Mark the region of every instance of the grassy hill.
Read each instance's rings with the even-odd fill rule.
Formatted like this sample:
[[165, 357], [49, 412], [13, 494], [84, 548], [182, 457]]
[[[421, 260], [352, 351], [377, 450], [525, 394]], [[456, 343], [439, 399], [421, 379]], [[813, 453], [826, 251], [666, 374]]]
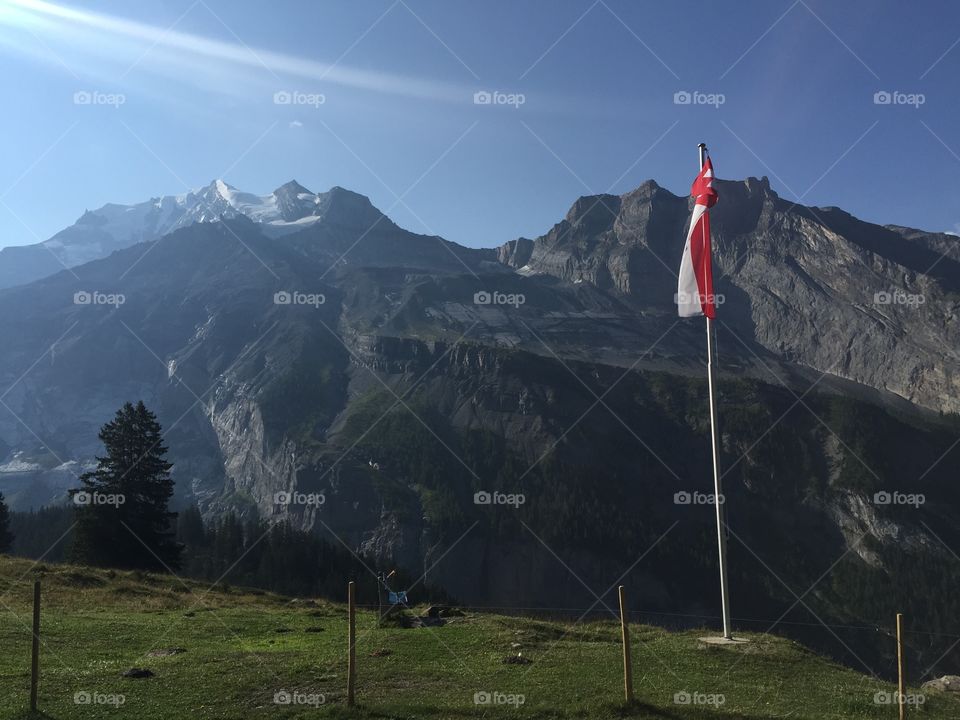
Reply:
[[[636, 705], [623, 705], [619, 625], [613, 619], [572, 624], [468, 612], [447, 618], [442, 627], [376, 627], [375, 611], [365, 609], [357, 614], [358, 710], [345, 708], [347, 622], [345, 605], [291, 599], [262, 592], [204, 585], [161, 575], [119, 572], [64, 565], [32, 565], [31, 561], [0, 556], [0, 718], [26, 718], [29, 692], [31, 599], [33, 579], [43, 577], [43, 597], [40, 705], [46, 718], [231, 718], [474, 718], [478, 717], [700, 719], [716, 718], [869, 719], [897, 717], [895, 705], [876, 705], [875, 694], [896, 688], [837, 665], [786, 639], [750, 634], [751, 643], [738, 647], [709, 647], [697, 641], [702, 632], [670, 632], [642, 625], [632, 627]], [[929, 692], [923, 704], [909, 713], [929, 719], [960, 717], [960, 700]], [[132, 680], [121, 675], [131, 667], [151, 669], [153, 677]], [[505, 704], [476, 704], [477, 693], [496, 693]], [[519, 653], [531, 664], [504, 663]], [[284, 692], [295, 702], [277, 704]]]

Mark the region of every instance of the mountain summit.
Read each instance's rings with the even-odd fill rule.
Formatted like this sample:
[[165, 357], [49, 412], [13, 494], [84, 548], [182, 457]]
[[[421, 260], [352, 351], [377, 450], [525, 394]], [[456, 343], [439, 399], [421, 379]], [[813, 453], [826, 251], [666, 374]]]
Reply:
[[0, 288], [25, 284], [69, 268], [104, 257], [117, 250], [142, 242], [152, 241], [175, 230], [197, 222], [216, 222], [225, 217], [244, 216], [262, 225], [265, 233], [273, 237], [295, 231], [324, 220], [339, 225], [362, 225], [364, 230], [374, 223], [379, 223], [385, 218], [366, 197], [336, 186], [326, 193], [314, 193], [292, 179], [269, 194], [261, 196], [240, 190], [221, 179], [215, 179], [205, 186], [179, 195], [166, 195], [131, 205], [109, 203], [96, 210], [88, 210], [73, 224], [42, 243], [0, 249]]

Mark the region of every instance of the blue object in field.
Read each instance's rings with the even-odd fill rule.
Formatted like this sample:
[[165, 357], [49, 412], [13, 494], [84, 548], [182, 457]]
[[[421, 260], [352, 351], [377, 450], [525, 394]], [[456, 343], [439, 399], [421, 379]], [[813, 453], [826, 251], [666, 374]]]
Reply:
[[390, 590], [388, 597], [389, 602], [393, 605], [400, 604], [407, 604], [407, 595], [406, 591], [394, 592]]

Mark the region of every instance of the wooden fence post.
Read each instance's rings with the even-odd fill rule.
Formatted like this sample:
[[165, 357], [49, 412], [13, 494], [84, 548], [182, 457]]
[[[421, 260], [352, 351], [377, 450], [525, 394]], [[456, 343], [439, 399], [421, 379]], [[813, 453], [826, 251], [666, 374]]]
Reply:
[[347, 691], [347, 705], [351, 707], [355, 706], [356, 660], [355, 643], [356, 639], [355, 616], [355, 584], [352, 580], [348, 586], [348, 607], [349, 621], [348, 638], [349, 644], [348, 667], [347, 682], [348, 686]]
[[381, 571], [377, 576], [378, 611], [378, 627], [382, 627], [383, 615], [383, 598], [382, 594], [383, 574]]
[[628, 703], [633, 701], [632, 666], [631, 652], [628, 621], [627, 609], [624, 585], [619, 586], [619, 602], [620, 608], [623, 651], [624, 681], [625, 698]]
[[40, 580], [36, 580], [34, 584], [33, 626], [32, 649], [31, 676], [30, 708], [31, 712], [37, 712], [38, 704], [39, 666], [40, 636], [40, 612], [41, 584]]
[[898, 694], [899, 720], [905, 720], [905, 681], [903, 652], [902, 629], [903, 615], [899, 612], [896, 617], [897, 643], [898, 683]]

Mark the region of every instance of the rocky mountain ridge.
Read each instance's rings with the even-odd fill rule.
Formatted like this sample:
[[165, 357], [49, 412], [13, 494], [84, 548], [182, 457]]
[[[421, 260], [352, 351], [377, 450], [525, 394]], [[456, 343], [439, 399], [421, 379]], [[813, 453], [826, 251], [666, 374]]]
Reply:
[[[653, 609], [713, 614], [716, 599], [701, 590], [714, 575], [710, 507], [677, 504], [676, 493], [709, 492], [702, 321], [679, 322], [671, 299], [689, 204], [650, 181], [629, 194], [579, 199], [563, 221], [542, 236], [483, 251], [404, 231], [359, 196], [337, 192], [319, 204], [293, 185], [277, 192], [276, 216], [317, 218], [280, 235], [252, 214], [253, 199], [233, 195], [237, 212], [198, 222], [32, 283], [0, 290], [0, 333], [9, 340], [0, 364], [4, 408], [0, 408], [0, 488], [16, 510], [62, 501], [81, 469], [99, 451], [96, 430], [127, 399], [142, 399], [159, 414], [173, 458], [178, 503], [197, 503], [211, 521], [230, 512], [292, 523], [368, 553], [375, 564], [429, 572], [431, 582], [472, 603], [589, 605], [594, 599], [543, 545], [555, 550], [581, 579], [602, 589], [667, 531], [672, 534], [627, 581], [636, 597]], [[866, 620], [887, 611], [882, 583], [895, 568], [938, 595], [955, 596], [943, 543], [959, 542], [956, 430], [956, 266], [948, 237], [867, 224], [835, 209], [795, 207], [777, 196], [764, 179], [722, 183], [714, 218], [720, 306], [721, 418], [732, 528], [797, 587], [810, 585], [823, 571], [816, 558], [850, 556], [816, 597], [817, 607], [835, 619]], [[779, 613], [793, 602], [778, 587], [759, 583], [748, 552], [740, 551], [736, 569], [742, 612]], [[925, 494], [923, 508], [880, 507], [876, 492]], [[523, 494], [522, 507], [476, 504], [476, 493]], [[325, 502], [301, 505], [277, 502], [278, 493], [321, 494]]]
[[[817, 371], [897, 394], [914, 404], [940, 412], [960, 412], [960, 241], [955, 236], [869, 224], [835, 208], [807, 208], [779, 198], [765, 179], [748, 178], [745, 182], [717, 181], [720, 201], [711, 214], [715, 253], [715, 286], [726, 301], [719, 311], [719, 321], [741, 337], [750, 338], [779, 357]], [[562, 221], [536, 240], [517, 239], [498, 249], [499, 260], [525, 275], [541, 274], [618, 290], [651, 311], [671, 312], [681, 245], [690, 203], [650, 181], [622, 196], [581, 197]]]
[[242, 191], [217, 178], [206, 186], [180, 195], [164, 195], [131, 205], [109, 203], [96, 210], [88, 210], [74, 223], [40, 244], [0, 248], [0, 288], [21, 285], [106, 256], [117, 250], [137, 244], [150, 242], [178, 229], [199, 222], [216, 222], [223, 218], [246, 217], [261, 225], [266, 233], [275, 236], [297, 231], [322, 220], [332, 224], [360, 225], [365, 229], [376, 223], [394, 224], [374, 208], [366, 197], [337, 186], [324, 193], [314, 193], [292, 179], [264, 197]]

